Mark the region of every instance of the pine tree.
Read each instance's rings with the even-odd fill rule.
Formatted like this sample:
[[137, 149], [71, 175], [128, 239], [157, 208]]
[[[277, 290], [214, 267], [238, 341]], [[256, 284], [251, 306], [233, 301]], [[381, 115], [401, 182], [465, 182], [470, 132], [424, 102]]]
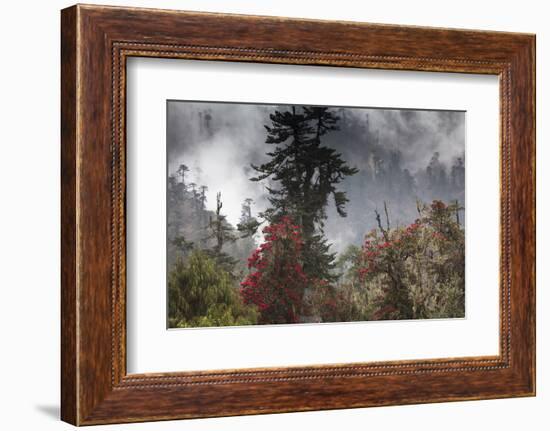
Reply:
[[237, 226], [238, 231], [241, 232], [243, 238], [249, 237], [255, 234], [260, 224], [256, 218], [252, 216], [252, 208], [253, 200], [250, 198], [246, 198], [243, 202], [241, 208], [241, 216], [239, 222]]
[[454, 162], [453, 167], [452, 165], [451, 172], [452, 184], [454, 188], [460, 190], [464, 189], [465, 175], [465, 170], [464, 161], [462, 157], [457, 157]]
[[237, 238], [232, 227], [226, 220], [226, 216], [221, 213], [223, 205], [221, 198], [221, 192], [218, 192], [216, 196], [216, 212], [214, 217], [211, 216], [208, 227], [207, 226], [208, 234], [207, 239], [214, 239], [214, 245], [212, 249], [205, 252], [215, 260], [218, 265], [225, 269], [228, 273], [232, 273], [237, 261], [232, 257], [223, 251], [224, 244], [236, 242]]
[[277, 184], [268, 186], [270, 208], [260, 215], [275, 224], [284, 215], [290, 216], [301, 228], [304, 241], [303, 256], [304, 272], [309, 276], [325, 279], [333, 279], [332, 271], [335, 254], [330, 252], [330, 245], [324, 236], [323, 227], [330, 196], [332, 197], [337, 213], [342, 217], [346, 216], [345, 205], [348, 201], [345, 192], [338, 190], [337, 185], [348, 176], [355, 174], [358, 170], [347, 165], [338, 152], [330, 147], [322, 145], [322, 137], [330, 132], [338, 130], [339, 117], [326, 107], [306, 107], [298, 108], [293, 106], [284, 111], [276, 111], [270, 115], [271, 125], [265, 126], [267, 133], [266, 144], [276, 147], [266, 154], [272, 159], [259, 166], [251, 165], [258, 175], [250, 180], [257, 181], [268, 179]]
[[181, 164], [176, 172], [178, 176], [181, 183], [185, 185], [185, 176], [188, 171], [189, 173], [189, 169], [185, 164]]
[[199, 188], [200, 191], [199, 196], [200, 209], [205, 212], [206, 206], [205, 206], [207, 198], [206, 197], [206, 192], [208, 189], [209, 188], [205, 185], [201, 185]]
[[240, 223], [244, 223], [246, 224], [252, 217], [252, 212], [251, 208], [253, 201], [254, 200], [250, 198], [246, 198], [242, 204], [241, 209], [241, 214]]
[[444, 164], [440, 160], [440, 152], [434, 152], [432, 157], [426, 170], [427, 175], [430, 189], [434, 194], [436, 198], [440, 199], [447, 194], [449, 186], [448, 178], [446, 169]]

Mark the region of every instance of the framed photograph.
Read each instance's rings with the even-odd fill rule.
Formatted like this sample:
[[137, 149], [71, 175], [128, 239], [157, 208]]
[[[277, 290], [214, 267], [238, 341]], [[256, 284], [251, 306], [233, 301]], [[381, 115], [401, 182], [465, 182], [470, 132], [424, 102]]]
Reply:
[[535, 395], [535, 35], [96, 6], [79, 4], [62, 11], [62, 156], [62, 420], [83, 425], [528, 396]]

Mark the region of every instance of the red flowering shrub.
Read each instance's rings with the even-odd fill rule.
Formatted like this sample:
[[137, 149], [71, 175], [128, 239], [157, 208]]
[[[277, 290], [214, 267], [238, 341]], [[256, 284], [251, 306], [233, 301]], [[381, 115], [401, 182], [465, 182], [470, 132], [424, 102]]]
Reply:
[[384, 229], [373, 230], [366, 236], [356, 269], [359, 279], [372, 294], [372, 319], [408, 319], [438, 317], [458, 317], [464, 314], [464, 232], [455, 217], [458, 209], [455, 205], [448, 206], [440, 201], [435, 201], [430, 205], [419, 208], [420, 216], [415, 222], [404, 228]]
[[293, 224], [289, 217], [283, 217], [276, 223], [263, 229], [264, 241], [251, 255], [248, 260], [249, 273], [241, 284], [240, 293], [244, 303], [255, 306], [259, 314], [259, 323], [283, 323], [432, 318], [441, 317], [459, 317], [464, 315], [464, 231], [458, 220], [458, 206], [435, 201], [431, 205], [419, 206], [419, 218], [413, 223], [404, 227], [383, 227], [379, 219], [379, 228], [368, 233], [361, 247], [351, 251], [344, 261], [350, 265], [343, 270], [340, 280], [336, 283], [313, 275], [307, 276], [303, 271], [304, 245], [300, 227]]
[[315, 314], [319, 316], [321, 322], [342, 322], [362, 320], [363, 316], [361, 312], [357, 294], [351, 285], [345, 284], [340, 284], [336, 285], [331, 285], [323, 286], [314, 290], [313, 310], [316, 310]]
[[256, 305], [260, 313], [259, 323], [294, 323], [298, 322], [302, 307], [303, 296], [308, 283], [301, 264], [303, 243], [299, 226], [293, 224], [291, 218], [284, 215], [278, 223], [271, 224], [263, 229], [265, 242], [258, 247], [251, 255], [248, 260], [249, 274], [241, 284], [240, 292], [245, 303]]

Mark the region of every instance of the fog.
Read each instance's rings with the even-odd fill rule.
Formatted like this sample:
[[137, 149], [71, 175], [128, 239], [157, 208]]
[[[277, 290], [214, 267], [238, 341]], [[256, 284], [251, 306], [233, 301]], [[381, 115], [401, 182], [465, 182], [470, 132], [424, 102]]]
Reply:
[[[341, 182], [341, 189], [346, 191], [350, 200], [347, 206], [348, 218], [341, 218], [329, 207], [325, 231], [335, 251], [341, 251], [345, 245], [360, 241], [365, 232], [376, 226], [373, 210], [382, 208], [387, 203], [393, 224], [401, 224], [413, 221], [416, 213], [415, 199], [426, 201], [435, 199], [464, 201], [464, 184], [437, 187], [426, 179], [426, 169], [435, 152], [439, 153], [439, 166], [450, 175], [452, 165], [458, 157], [464, 157], [465, 135], [465, 112], [360, 108], [334, 108], [340, 119], [340, 130], [326, 135], [321, 142], [338, 150], [349, 165], [356, 167], [361, 172]], [[286, 106], [169, 101], [167, 116], [167, 163], [168, 175], [174, 174], [180, 164], [185, 164], [191, 169], [185, 181], [207, 186], [207, 209], [215, 209], [216, 193], [221, 191], [223, 202], [223, 211], [230, 223], [236, 225], [239, 219], [243, 200], [251, 197], [254, 201], [253, 216], [267, 207], [265, 183], [251, 182], [250, 178], [256, 175], [249, 164], [258, 164], [269, 159], [266, 153], [273, 148], [265, 143], [266, 133], [264, 125], [270, 125], [269, 114], [276, 109], [286, 109]]]

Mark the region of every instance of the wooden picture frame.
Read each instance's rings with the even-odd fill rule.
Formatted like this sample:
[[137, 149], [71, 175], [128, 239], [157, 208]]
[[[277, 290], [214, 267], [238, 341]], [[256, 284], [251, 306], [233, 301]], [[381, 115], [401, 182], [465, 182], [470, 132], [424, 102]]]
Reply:
[[[75, 425], [82, 425], [360, 407], [526, 396], [535, 395], [535, 35], [415, 27], [111, 7], [78, 5], [62, 10], [61, 41], [62, 236], [61, 419]], [[126, 59], [132, 56], [331, 66], [401, 70], [454, 72], [499, 75], [500, 81], [501, 214], [500, 219], [500, 355], [492, 357], [469, 357], [318, 366], [128, 375], [126, 371], [125, 272], [125, 123]]]

